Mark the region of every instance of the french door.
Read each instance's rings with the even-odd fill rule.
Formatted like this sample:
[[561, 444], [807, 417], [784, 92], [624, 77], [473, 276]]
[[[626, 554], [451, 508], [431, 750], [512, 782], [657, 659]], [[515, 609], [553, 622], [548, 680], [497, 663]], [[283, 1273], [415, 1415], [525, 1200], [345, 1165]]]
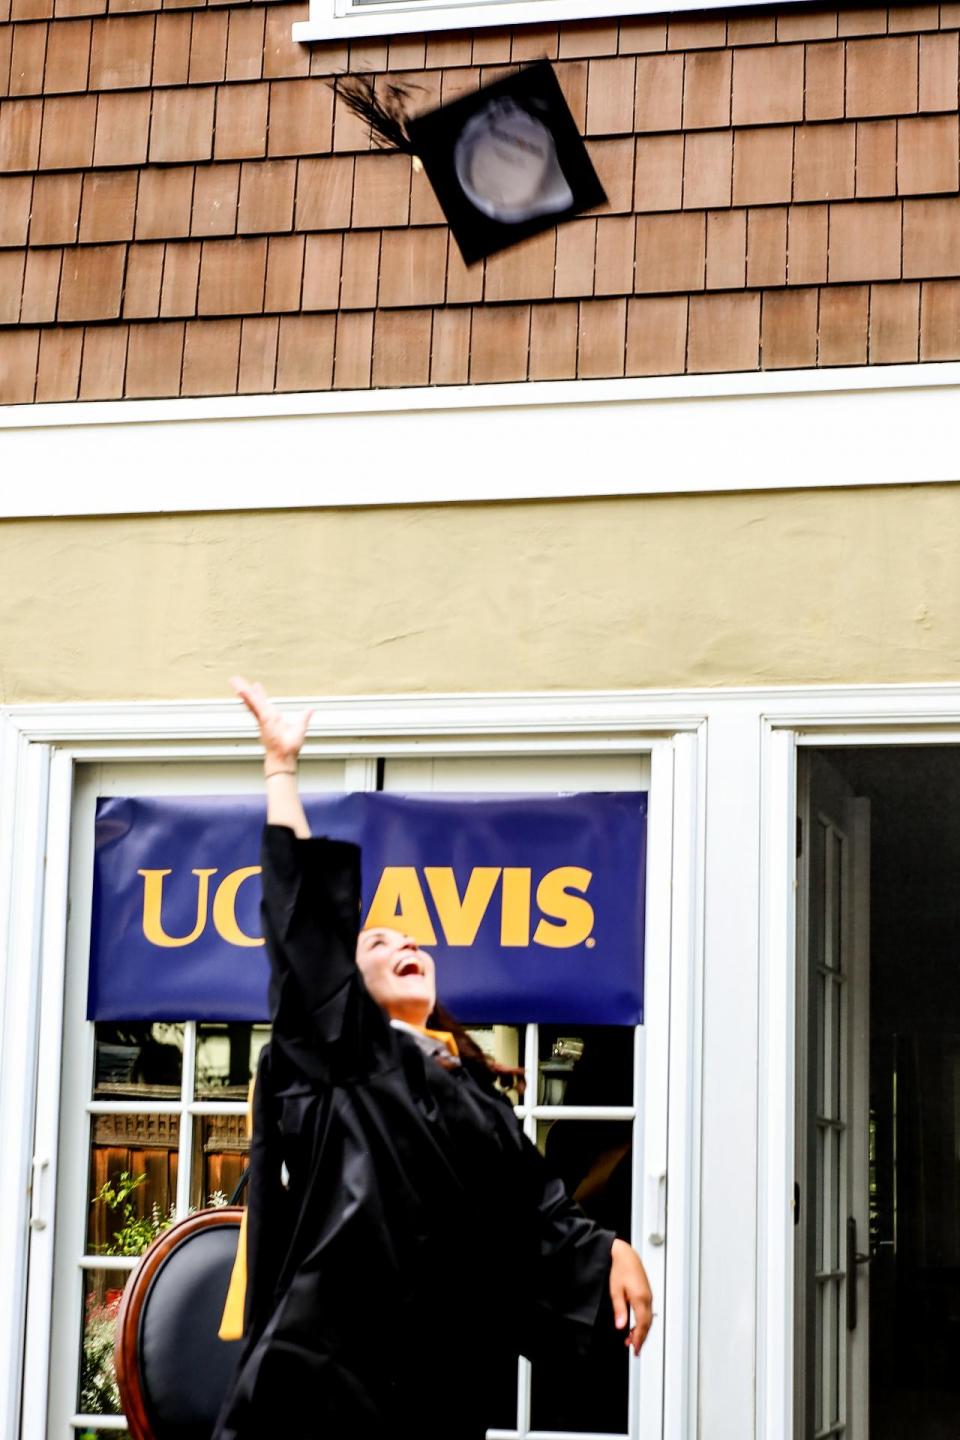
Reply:
[[[264, 1028], [208, 1025], [131, 1026], [117, 1035], [85, 1020], [95, 803], [98, 795], [259, 793], [262, 785], [255, 762], [82, 763], [76, 767], [71, 799], [68, 926], [62, 989], [43, 998], [48, 1010], [62, 1009], [62, 1027], [45, 1027], [57, 1040], [41, 1058], [37, 1154], [43, 1185], [35, 1195], [21, 1440], [96, 1440], [127, 1431], [110, 1375], [111, 1323], [116, 1301], [150, 1227], [222, 1198], [243, 1161], [242, 1088], [265, 1036]], [[565, 1164], [584, 1207], [628, 1234], [643, 1254], [656, 1298], [657, 1320], [639, 1363], [619, 1352], [598, 1355], [580, 1387], [521, 1363], [493, 1437], [622, 1435], [633, 1440], [659, 1440], [663, 1429], [664, 1336], [667, 1328], [667, 1104], [671, 955], [678, 931], [672, 891], [675, 867], [683, 867], [684, 894], [691, 894], [690, 845], [676, 843], [674, 742], [657, 740], [635, 750], [603, 754], [599, 743], [565, 752], [415, 758], [364, 756], [305, 759], [304, 791], [376, 788], [405, 792], [448, 790], [475, 792], [650, 791], [644, 1024], [629, 1032], [605, 1035], [577, 1026], [480, 1026], [477, 1037], [505, 1071], [514, 1070], [512, 1096], [524, 1129], [561, 1169]], [[584, 1082], [591, 1065], [599, 1079], [593, 1089]], [[684, 737], [688, 759], [696, 747]]]
[[798, 778], [797, 1117], [795, 1400], [795, 1440], [864, 1440], [869, 1436], [868, 1390], [869, 902], [869, 806], [819, 754], [802, 751]]

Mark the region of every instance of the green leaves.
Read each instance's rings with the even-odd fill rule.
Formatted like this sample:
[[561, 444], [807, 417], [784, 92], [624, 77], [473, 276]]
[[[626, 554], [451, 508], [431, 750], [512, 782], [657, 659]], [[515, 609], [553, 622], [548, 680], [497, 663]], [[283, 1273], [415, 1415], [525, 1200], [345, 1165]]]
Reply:
[[92, 1204], [102, 1203], [111, 1211], [119, 1213], [121, 1223], [107, 1243], [97, 1248], [97, 1253], [116, 1256], [136, 1257], [142, 1254], [160, 1233], [171, 1226], [175, 1217], [175, 1207], [171, 1205], [165, 1214], [155, 1202], [145, 1214], [138, 1215], [130, 1196], [148, 1180], [145, 1172], [134, 1176], [125, 1170], [113, 1181], [108, 1179], [93, 1198]]

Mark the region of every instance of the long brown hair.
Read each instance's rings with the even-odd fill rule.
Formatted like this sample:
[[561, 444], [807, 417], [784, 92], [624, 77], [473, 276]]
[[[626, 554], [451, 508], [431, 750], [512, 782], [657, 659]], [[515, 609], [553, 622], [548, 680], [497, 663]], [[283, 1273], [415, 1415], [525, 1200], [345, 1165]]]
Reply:
[[459, 1021], [438, 1001], [427, 1022], [428, 1028], [450, 1032], [456, 1042], [461, 1059], [476, 1079], [498, 1093], [513, 1088], [522, 1096], [524, 1088], [524, 1073], [522, 1069], [500, 1065], [488, 1056]]
[[428, 1028], [449, 1032], [454, 1038], [462, 1058], [467, 1058], [495, 1073], [488, 1057], [462, 1024], [438, 1001], [426, 1024]]

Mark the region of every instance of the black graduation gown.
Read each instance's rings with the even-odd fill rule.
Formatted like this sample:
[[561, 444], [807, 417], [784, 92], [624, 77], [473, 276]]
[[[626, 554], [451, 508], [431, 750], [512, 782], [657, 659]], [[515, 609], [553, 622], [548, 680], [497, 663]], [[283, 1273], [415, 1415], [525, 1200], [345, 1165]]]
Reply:
[[235, 1383], [222, 1409], [212, 1440], [260, 1440], [268, 1434], [296, 1435], [297, 1440], [371, 1440], [404, 1434], [480, 1437], [490, 1421], [484, 1407], [488, 1367], [505, 1355], [584, 1351], [607, 1292], [613, 1234], [587, 1220], [522, 1132], [508, 1104], [466, 1066], [446, 1069], [394, 1026], [366, 990], [355, 960], [360, 890], [360, 856], [356, 846], [323, 839], [298, 840], [288, 828], [267, 826], [263, 846], [264, 923], [271, 966], [272, 1041], [261, 1056], [255, 1093], [250, 1173], [244, 1342]]

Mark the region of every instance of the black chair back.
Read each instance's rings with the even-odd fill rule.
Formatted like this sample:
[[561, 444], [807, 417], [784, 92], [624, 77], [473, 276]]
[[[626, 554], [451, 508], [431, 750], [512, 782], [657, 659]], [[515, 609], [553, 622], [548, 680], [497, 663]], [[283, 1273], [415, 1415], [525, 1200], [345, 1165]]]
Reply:
[[208, 1440], [239, 1359], [240, 1343], [220, 1341], [218, 1331], [237, 1247], [242, 1208], [232, 1205], [197, 1212], [171, 1227], [146, 1251], [126, 1288], [118, 1319], [116, 1366], [121, 1398], [132, 1440]]

